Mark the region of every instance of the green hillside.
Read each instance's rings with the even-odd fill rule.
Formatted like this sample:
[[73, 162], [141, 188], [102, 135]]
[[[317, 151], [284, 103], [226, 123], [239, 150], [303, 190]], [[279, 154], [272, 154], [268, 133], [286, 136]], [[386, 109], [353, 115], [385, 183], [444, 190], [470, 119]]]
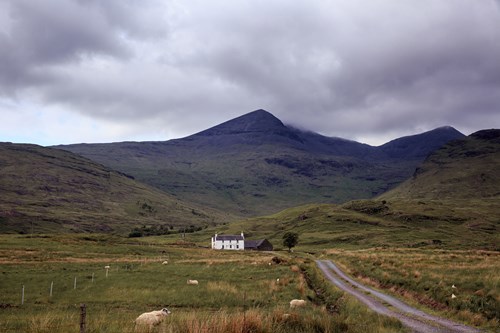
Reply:
[[[288, 231], [297, 232], [300, 236], [298, 250], [317, 251], [331, 248], [354, 249], [380, 247], [470, 249], [500, 250], [500, 239], [498, 233], [498, 223], [489, 222], [477, 223], [489, 214], [473, 211], [474, 201], [468, 209], [458, 206], [449, 206], [438, 203], [418, 203], [377, 201], [373, 200], [360, 200], [338, 206], [326, 204], [295, 207], [270, 216], [255, 218], [207, 229], [190, 236], [193, 241], [203, 243], [208, 247], [210, 236], [216, 232], [223, 234], [239, 234], [242, 230], [249, 239], [267, 238], [276, 248], [283, 248], [282, 243], [283, 234]], [[499, 215], [498, 211], [488, 219], [498, 221]], [[494, 210], [493, 203], [487, 206], [490, 212]]]
[[300, 247], [307, 249], [340, 248], [396, 247], [409, 247], [499, 250], [500, 238], [500, 130], [486, 130], [475, 133], [464, 139], [452, 142], [430, 155], [416, 172], [413, 178], [389, 192], [373, 200], [358, 200], [339, 205], [310, 205], [292, 208], [270, 216], [250, 219], [226, 226], [220, 226], [200, 236], [200, 240], [208, 237], [208, 233], [216, 230], [220, 233], [238, 233], [246, 230], [249, 237], [268, 238], [276, 245], [281, 246], [281, 237], [287, 231], [294, 231], [300, 234]]
[[185, 203], [158, 190], [137, 182], [133, 178], [66, 151], [32, 145], [0, 143], [0, 232], [18, 232], [22, 233], [39, 232], [110, 232], [127, 233], [135, 227], [152, 226], [167, 231], [192, 226], [206, 226], [226, 221], [230, 218], [227, 214]]
[[464, 139], [451, 142], [431, 154], [416, 171], [413, 177], [397, 188], [382, 195], [382, 199], [403, 199], [452, 200], [461, 199], [480, 198], [487, 201], [500, 199], [500, 130], [484, 130], [475, 133]]

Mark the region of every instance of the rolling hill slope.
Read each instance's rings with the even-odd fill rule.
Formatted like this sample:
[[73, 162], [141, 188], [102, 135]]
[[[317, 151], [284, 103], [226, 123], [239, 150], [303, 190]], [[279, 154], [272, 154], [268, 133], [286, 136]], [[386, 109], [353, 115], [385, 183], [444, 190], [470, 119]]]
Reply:
[[55, 147], [76, 153], [116, 170], [132, 175], [138, 180], [160, 189], [183, 200], [230, 212], [240, 216], [252, 216], [268, 214], [293, 206], [314, 202], [323, 203], [338, 203], [361, 198], [370, 198], [392, 188], [412, 175], [416, 167], [429, 152], [451, 140], [463, 137], [461, 133], [451, 128], [442, 128], [415, 136], [395, 140], [381, 147], [375, 147], [339, 138], [332, 138], [286, 126], [281, 121], [265, 110], [258, 110], [185, 138], [161, 142], [126, 142], [106, 144], [80, 144]]
[[433, 152], [415, 172], [413, 177], [395, 189], [381, 196], [386, 199], [423, 199], [434, 200], [479, 198], [486, 199], [500, 199], [500, 130], [483, 130], [472, 134], [465, 139], [452, 142]]
[[112, 232], [125, 233], [137, 226], [151, 225], [167, 229], [174, 228], [181, 228], [192, 225], [202, 226], [226, 221], [231, 217], [226, 214], [185, 203], [156, 189], [138, 182], [130, 177], [69, 152], [57, 149], [46, 148], [34, 145], [0, 143], [0, 232], [75, 232]]
[[483, 130], [475, 133], [463, 139], [451, 142], [430, 155], [414, 174], [413, 178], [374, 200], [361, 200], [351, 201], [341, 205], [309, 205], [291, 208], [273, 215], [246, 220], [208, 230], [196, 237], [207, 237], [210, 232], [229, 233], [247, 231], [248, 237], [268, 238], [277, 246], [281, 246], [281, 238], [285, 231], [299, 232], [301, 240], [301, 246], [308, 249], [339, 248], [356, 248], [384, 246], [500, 250], [500, 130]]

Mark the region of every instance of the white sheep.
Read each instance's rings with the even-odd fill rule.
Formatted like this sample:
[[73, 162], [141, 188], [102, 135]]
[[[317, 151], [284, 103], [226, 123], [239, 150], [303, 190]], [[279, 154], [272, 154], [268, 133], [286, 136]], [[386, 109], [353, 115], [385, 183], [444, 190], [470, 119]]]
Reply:
[[171, 313], [166, 307], [161, 310], [157, 310], [149, 312], [144, 313], [137, 317], [135, 321], [135, 332], [146, 330], [147, 328], [148, 332], [152, 330], [154, 326], [159, 325], [165, 318], [165, 317]]
[[199, 284], [197, 280], [187, 280], [187, 284], [190, 285], [197, 285]]
[[290, 301], [290, 308], [292, 308], [301, 307], [306, 305], [306, 301], [301, 299], [294, 299]]
[[457, 298], [457, 296], [452, 293], [451, 298], [453, 299]]
[[454, 289], [458, 288], [453, 284], [451, 288]]
[[164, 261], [163, 260], [162, 265], [167, 265], [168, 263], [168, 261]]

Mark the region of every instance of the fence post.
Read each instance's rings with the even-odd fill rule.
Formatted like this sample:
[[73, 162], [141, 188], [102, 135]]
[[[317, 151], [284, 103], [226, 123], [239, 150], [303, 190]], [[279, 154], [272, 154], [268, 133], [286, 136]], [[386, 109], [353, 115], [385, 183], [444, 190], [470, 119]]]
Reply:
[[22, 289], [22, 294], [21, 305], [25, 304], [24, 303], [24, 299], [25, 287], [23, 284]]
[[77, 279], [75, 276], [74, 281], [74, 289], [76, 289]]
[[53, 282], [52, 280], [50, 287], [50, 297], [52, 297], [53, 289]]
[[86, 333], [86, 306], [83, 302], [81, 305], [80, 303], [80, 333]]
[[243, 300], [243, 328], [243, 332], [246, 332], [246, 291], [244, 291]]

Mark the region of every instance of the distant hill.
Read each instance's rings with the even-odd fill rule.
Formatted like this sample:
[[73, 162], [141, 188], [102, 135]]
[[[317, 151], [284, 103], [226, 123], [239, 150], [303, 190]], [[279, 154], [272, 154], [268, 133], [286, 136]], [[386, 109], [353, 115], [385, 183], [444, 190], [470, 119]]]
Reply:
[[206, 226], [227, 221], [230, 216], [192, 204], [187, 204], [159, 190], [138, 182], [130, 176], [112, 170], [73, 153], [57, 149], [46, 148], [34, 145], [0, 143], [0, 232], [19, 232], [23, 233], [36, 232], [110, 232], [125, 233], [130, 231], [135, 227], [152, 226], [170, 231], [195, 225]]
[[424, 134], [408, 136], [393, 140], [381, 146], [380, 145], [380, 150], [388, 156], [394, 158], [407, 158], [411, 157], [416, 158], [423, 158], [427, 157], [429, 153], [441, 147], [445, 143], [453, 139], [463, 138], [465, 136], [452, 127], [446, 126], [429, 131]]
[[229, 212], [241, 216], [251, 216], [267, 214], [289, 207], [313, 202], [324, 203], [339, 203], [354, 199], [375, 197], [409, 178], [428, 153], [453, 139], [463, 138], [463, 134], [451, 128], [441, 128], [414, 136], [395, 140], [381, 147], [374, 147], [345, 139], [328, 137], [287, 126], [266, 110], [257, 110], [185, 138], [161, 142], [127, 142], [104, 144], [80, 144], [55, 147], [76, 153], [111, 168], [133, 176], [138, 180], [162, 190], [183, 200]]
[[500, 130], [494, 129], [490, 130], [483, 130], [472, 134], [468, 137], [448, 143], [428, 156], [421, 166], [417, 168], [412, 178], [396, 188], [380, 197], [384, 199], [424, 199], [433, 200], [456, 199], [469, 199], [473, 198], [480, 199], [499, 199], [498, 209], [500, 210]]

